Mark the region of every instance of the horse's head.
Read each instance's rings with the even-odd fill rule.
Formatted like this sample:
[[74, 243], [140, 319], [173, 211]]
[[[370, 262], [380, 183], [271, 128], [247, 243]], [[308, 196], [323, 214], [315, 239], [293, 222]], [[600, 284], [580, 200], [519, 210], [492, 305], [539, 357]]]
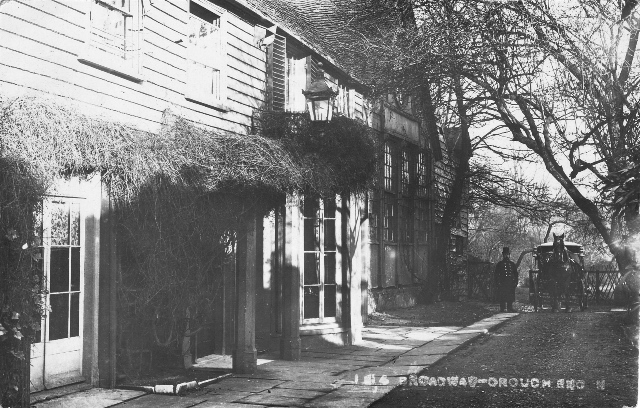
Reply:
[[564, 238], [565, 234], [557, 235], [554, 232], [553, 237], [554, 237], [553, 246], [553, 257], [555, 260], [564, 261], [565, 253], [565, 249]]

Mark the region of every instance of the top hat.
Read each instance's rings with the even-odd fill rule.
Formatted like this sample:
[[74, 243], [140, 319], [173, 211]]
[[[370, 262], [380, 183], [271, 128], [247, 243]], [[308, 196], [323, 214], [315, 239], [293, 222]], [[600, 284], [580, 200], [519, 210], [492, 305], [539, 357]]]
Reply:
[[510, 254], [510, 252], [509, 247], [503, 247], [502, 255], [503, 254]]

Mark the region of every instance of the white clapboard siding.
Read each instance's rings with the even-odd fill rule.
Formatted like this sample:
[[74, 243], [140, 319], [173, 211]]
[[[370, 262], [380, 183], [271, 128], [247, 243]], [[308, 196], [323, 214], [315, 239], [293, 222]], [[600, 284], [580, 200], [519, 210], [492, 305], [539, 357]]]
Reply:
[[253, 66], [244, 61], [242, 58], [245, 55], [236, 51], [238, 50], [231, 46], [227, 47], [228, 54], [227, 63], [230, 67], [239, 71], [245, 74], [250, 77], [260, 80], [264, 80], [265, 76], [265, 72], [264, 67], [259, 67]]
[[83, 21], [88, 8], [89, 3], [78, 1], [58, 1], [52, 0], [48, 1], [36, 0], [14, 0], [18, 3], [33, 7], [33, 8], [58, 18], [74, 25], [79, 25], [84, 27]]
[[189, 10], [189, 0], [162, 0], [165, 1], [175, 8], [178, 12], [182, 12], [186, 14]]
[[[143, 70], [143, 76], [148, 70], [152, 70], [166, 77], [171, 80], [170, 83], [177, 88], [173, 89], [182, 92], [184, 91], [184, 86], [186, 79], [186, 74], [184, 69], [177, 68], [167, 63], [161, 59], [161, 55], [154, 54], [150, 55], [145, 55], [142, 60]], [[170, 86], [167, 82], [163, 86]]]
[[160, 37], [161, 38], [155, 41], [163, 44], [167, 41], [171, 43], [170, 45], [174, 54], [184, 55], [184, 51], [180, 51], [180, 48], [186, 49], [187, 39], [186, 34], [182, 33], [182, 34], [168, 28], [160, 22], [157, 21], [151, 18], [145, 18], [143, 36], [144, 38], [144, 33], [150, 32]]
[[247, 96], [247, 97], [260, 102], [264, 101], [265, 95], [264, 88], [258, 88], [249, 84], [237, 79], [230, 75], [228, 78], [229, 89], [233, 89], [237, 92]]
[[186, 35], [186, 24], [188, 19], [188, 15], [184, 11], [165, 1], [155, 1], [152, 6], [148, 8], [145, 12], [147, 18], [152, 19], [162, 24], [167, 27], [167, 29], [172, 30], [178, 34], [183, 36]]
[[74, 106], [81, 110], [85, 114], [97, 117], [101, 117], [113, 121], [117, 121], [131, 125], [141, 130], [146, 131], [157, 132], [161, 123], [132, 115], [128, 112], [123, 112], [116, 110], [109, 106], [102, 105], [100, 99], [95, 98], [87, 103], [79, 98], [70, 98], [55, 92], [57, 89], [49, 89], [45, 90], [35, 87], [26, 86], [22, 84], [17, 84], [13, 82], [4, 80], [4, 77], [0, 82], [0, 91], [4, 97], [17, 97], [27, 95], [44, 95], [48, 97], [62, 97], [59, 102], [64, 103], [72, 102]]
[[85, 45], [88, 2], [53, 0], [14, 0], [0, 6], [0, 90], [14, 96], [24, 93], [57, 96], [82, 106], [83, 111], [95, 113], [110, 120], [125, 122], [150, 131], [158, 131], [163, 111], [170, 108], [196, 124], [217, 130], [244, 133], [250, 125], [254, 110], [263, 107], [266, 95], [266, 53], [255, 44], [253, 25], [228, 12], [227, 54], [227, 96], [225, 106], [230, 110], [224, 111], [190, 101], [184, 98], [186, 75], [186, 26], [189, 4], [187, 0], [158, 0], [152, 4], [145, 2], [145, 12], [141, 61], [143, 81], [137, 82], [78, 61], [77, 57]]
[[[12, 34], [14, 33], [21, 37], [46, 44], [72, 55], [73, 56], [77, 55], [79, 51], [84, 44], [84, 42], [78, 39], [70, 38], [69, 36], [43, 28], [28, 21], [23, 20], [9, 14], [4, 13], [6, 7], [13, 3], [6, 3], [0, 11], [0, 32]], [[24, 47], [30, 44], [25, 42]]]
[[[145, 42], [143, 50], [146, 54], [157, 55], [161, 52], [161, 56], [157, 56], [157, 58], [161, 59], [172, 66], [185, 69], [186, 65], [186, 48], [174, 43], [161, 36], [150, 29], [147, 29], [144, 34], [144, 42]], [[150, 48], [148, 44], [154, 45]]]
[[[230, 41], [227, 50], [228, 55], [232, 57], [237, 60], [242, 62], [251, 68], [251, 72], [254, 76], [258, 77], [261, 75], [257, 72], [261, 72], [264, 76], [264, 69], [259, 69], [264, 66], [265, 62], [264, 58], [257, 58], [247, 53], [245, 49], [241, 48], [244, 44], [240, 42], [236, 41]], [[230, 40], [235, 39], [231, 36], [229, 36]]]
[[[31, 2], [23, 3], [16, 1], [12, 1], [5, 4], [0, 12], [42, 28], [68, 37], [72, 39], [83, 41], [84, 37], [85, 24], [84, 15], [70, 9], [61, 7], [49, 9], [48, 11], [43, 11], [40, 7], [40, 2]], [[61, 15], [51, 14], [56, 12], [62, 13]], [[69, 19], [76, 20], [72, 22], [68, 21]]]
[[254, 43], [254, 38], [253, 33], [248, 33], [242, 30], [235, 26], [231, 22], [228, 25], [229, 30], [228, 31], [230, 39], [229, 40], [232, 44], [239, 48], [244, 52], [264, 62], [266, 57], [265, 51], [257, 47]]

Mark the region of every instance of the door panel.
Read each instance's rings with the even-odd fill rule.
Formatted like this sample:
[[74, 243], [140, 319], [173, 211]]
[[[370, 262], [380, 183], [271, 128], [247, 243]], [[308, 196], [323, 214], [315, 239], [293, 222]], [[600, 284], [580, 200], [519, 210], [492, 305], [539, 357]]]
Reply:
[[302, 318], [304, 324], [337, 322], [339, 317], [341, 274], [342, 267], [337, 244], [341, 242], [339, 213], [337, 205], [341, 203], [333, 198], [321, 199], [317, 197], [305, 196], [303, 211], [303, 232], [304, 236], [302, 281], [303, 285], [302, 304]]
[[32, 345], [31, 356], [31, 390], [36, 391], [45, 388], [51, 388], [80, 380], [82, 373], [82, 353], [83, 349], [82, 330], [84, 296], [82, 290], [84, 283], [83, 273], [84, 253], [81, 244], [84, 233], [84, 224], [81, 214], [81, 200], [61, 197], [49, 197], [44, 204], [41, 216], [42, 234], [43, 274], [48, 293], [46, 297], [47, 311], [43, 319], [38, 342]]

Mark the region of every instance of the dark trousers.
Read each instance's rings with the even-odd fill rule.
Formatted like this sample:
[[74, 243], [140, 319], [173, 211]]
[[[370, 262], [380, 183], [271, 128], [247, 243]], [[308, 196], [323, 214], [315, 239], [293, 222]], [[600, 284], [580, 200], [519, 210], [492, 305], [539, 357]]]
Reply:
[[506, 310], [511, 311], [513, 310], [512, 303], [511, 301], [501, 301], [500, 304], [500, 310], [501, 312]]

